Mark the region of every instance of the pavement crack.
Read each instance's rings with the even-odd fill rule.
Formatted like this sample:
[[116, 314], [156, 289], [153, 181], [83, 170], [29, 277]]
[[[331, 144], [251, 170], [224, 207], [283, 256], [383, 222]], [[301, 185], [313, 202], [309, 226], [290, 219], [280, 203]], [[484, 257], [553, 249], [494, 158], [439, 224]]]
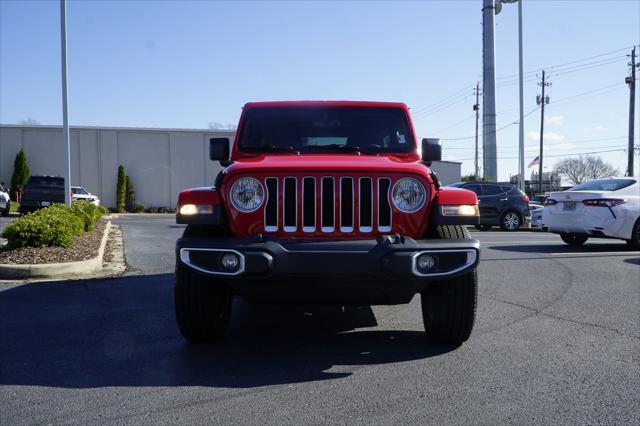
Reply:
[[529, 306], [506, 300], [500, 299], [495, 297], [479, 294], [479, 296], [499, 302], [518, 307], [531, 311], [536, 315], [542, 316], [579, 325], [593, 327], [608, 331], [613, 332], [624, 337], [640, 340], [640, 336], [629, 335], [622, 332], [618, 329], [584, 321], [575, 320], [544, 312], [542, 309], [539, 309]]

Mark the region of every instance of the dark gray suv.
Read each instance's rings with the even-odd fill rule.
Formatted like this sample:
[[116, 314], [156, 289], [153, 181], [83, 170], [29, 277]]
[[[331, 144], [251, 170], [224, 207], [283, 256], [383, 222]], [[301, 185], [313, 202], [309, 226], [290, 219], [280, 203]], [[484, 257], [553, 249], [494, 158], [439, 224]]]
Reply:
[[531, 215], [529, 208], [529, 200], [527, 195], [509, 183], [483, 182], [458, 182], [446, 186], [463, 188], [475, 192], [478, 196], [480, 215], [480, 224], [475, 227], [481, 230], [488, 230], [493, 226], [499, 226], [506, 231], [516, 231], [522, 227], [530, 227]]

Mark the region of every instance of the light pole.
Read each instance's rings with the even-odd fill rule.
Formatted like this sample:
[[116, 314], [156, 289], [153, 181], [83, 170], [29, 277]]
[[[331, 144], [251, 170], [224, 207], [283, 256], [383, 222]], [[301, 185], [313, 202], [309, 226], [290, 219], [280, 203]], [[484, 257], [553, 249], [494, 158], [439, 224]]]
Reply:
[[60, 0], [61, 43], [61, 60], [62, 82], [62, 99], [63, 121], [63, 132], [64, 158], [65, 205], [71, 205], [70, 186], [70, 151], [69, 132], [68, 111], [67, 88], [67, 48], [66, 25], [66, 0]]
[[483, 92], [483, 163], [484, 177], [490, 181], [497, 181], [497, 158], [496, 125], [495, 82], [495, 14], [499, 13], [501, 6], [500, 0], [483, 0]]
[[524, 120], [523, 69], [523, 47], [522, 24], [522, 4], [523, 0], [501, 0], [502, 3], [518, 3], [518, 40], [519, 62], [519, 142], [518, 171], [518, 188], [524, 192], [525, 190], [525, 178], [524, 174], [525, 170], [524, 161]]

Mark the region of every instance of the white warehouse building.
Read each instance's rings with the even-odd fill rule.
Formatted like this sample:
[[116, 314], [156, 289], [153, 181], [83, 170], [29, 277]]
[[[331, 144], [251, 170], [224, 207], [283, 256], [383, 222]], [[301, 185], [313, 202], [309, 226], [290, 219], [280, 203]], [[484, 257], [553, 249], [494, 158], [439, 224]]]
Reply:
[[[121, 128], [114, 127], [72, 126], [70, 130], [71, 185], [82, 186], [100, 198], [104, 206], [114, 208], [118, 165], [124, 165], [126, 174], [132, 179], [136, 192], [136, 201], [148, 207], [175, 207], [179, 192], [186, 188], [212, 185], [215, 178], [221, 167], [217, 162], [210, 161], [208, 154], [209, 139], [215, 137], [227, 137], [233, 140], [236, 132], [203, 129]], [[0, 181], [10, 184], [16, 154], [24, 148], [32, 175], [64, 175], [64, 151], [61, 126], [47, 126], [1, 125], [0, 130]], [[459, 181], [461, 174], [461, 163], [444, 161], [434, 163], [432, 167], [443, 184]]]

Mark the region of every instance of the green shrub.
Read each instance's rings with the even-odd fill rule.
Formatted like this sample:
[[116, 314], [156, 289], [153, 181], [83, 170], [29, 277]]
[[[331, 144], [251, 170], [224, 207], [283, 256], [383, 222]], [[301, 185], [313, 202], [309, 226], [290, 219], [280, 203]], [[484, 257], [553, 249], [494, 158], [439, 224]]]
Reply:
[[89, 231], [93, 229], [93, 225], [99, 220], [101, 216], [105, 214], [106, 209], [104, 207], [95, 205], [84, 201], [77, 201], [72, 204], [70, 209], [72, 213], [83, 220], [84, 228], [84, 232]]
[[145, 207], [143, 204], [139, 203], [137, 203], [134, 208], [133, 211], [135, 213], [141, 213], [145, 211]]
[[27, 181], [30, 175], [30, 171], [27, 160], [24, 150], [21, 149], [15, 158], [14, 163], [14, 171], [11, 180], [10, 197], [12, 201], [16, 201], [16, 195], [24, 185]]
[[75, 201], [70, 208], [63, 204], [54, 204], [44, 209], [26, 215], [12, 222], [4, 229], [2, 236], [8, 240], [9, 248], [27, 247], [53, 246], [70, 247], [73, 243], [73, 236], [81, 235], [86, 231], [92, 230], [94, 225], [107, 211], [103, 206], [96, 206], [85, 201]]
[[8, 245], [10, 248], [52, 246], [70, 247], [73, 243], [73, 236], [83, 234], [84, 226], [83, 220], [71, 211], [71, 208], [61, 205], [56, 204], [49, 207], [27, 215], [14, 221], [5, 227], [1, 235], [8, 240]]
[[118, 169], [117, 181], [116, 194], [116, 211], [120, 213], [125, 212], [126, 181], [126, 177], [124, 167], [123, 165], [120, 165]]
[[127, 175], [125, 178], [125, 207], [127, 211], [132, 212], [135, 207], [135, 189], [131, 178]]

